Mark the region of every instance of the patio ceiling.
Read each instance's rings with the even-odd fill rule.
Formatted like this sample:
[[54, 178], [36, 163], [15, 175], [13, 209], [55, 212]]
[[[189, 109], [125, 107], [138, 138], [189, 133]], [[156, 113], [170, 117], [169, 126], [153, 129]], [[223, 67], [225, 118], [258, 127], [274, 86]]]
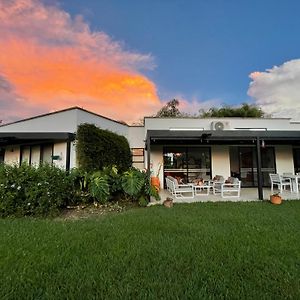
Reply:
[[74, 140], [75, 138], [75, 134], [71, 133], [63, 132], [36, 132], [32, 133], [24, 132], [2, 132], [4, 133], [0, 133], [0, 146], [3, 146], [15, 144], [24, 144], [36, 143], [37, 141], [42, 142], [53, 141], [57, 141]]
[[159, 130], [147, 130], [147, 138], [152, 145], [173, 144], [183, 144], [185, 143], [192, 144], [247, 144], [256, 143], [257, 138], [273, 144], [293, 144], [300, 145], [300, 131], [253, 131], [247, 130], [201, 131], [181, 131]]

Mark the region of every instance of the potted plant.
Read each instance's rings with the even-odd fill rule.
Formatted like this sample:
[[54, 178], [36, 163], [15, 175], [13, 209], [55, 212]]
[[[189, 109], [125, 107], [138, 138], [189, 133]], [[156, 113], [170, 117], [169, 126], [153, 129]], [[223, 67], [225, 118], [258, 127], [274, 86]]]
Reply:
[[270, 196], [270, 200], [272, 204], [274, 204], [278, 205], [282, 203], [282, 198], [279, 194], [279, 192], [277, 193], [275, 193]]
[[162, 165], [160, 162], [159, 165], [156, 176], [151, 176], [151, 185], [155, 187], [158, 192], [160, 188], [160, 183], [159, 176]]

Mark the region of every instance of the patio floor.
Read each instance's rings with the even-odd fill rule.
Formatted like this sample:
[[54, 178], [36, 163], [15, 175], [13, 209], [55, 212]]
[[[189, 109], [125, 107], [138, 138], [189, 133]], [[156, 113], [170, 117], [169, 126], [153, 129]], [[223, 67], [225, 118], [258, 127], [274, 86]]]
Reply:
[[[204, 202], [217, 202], [224, 201], [222, 202], [231, 201], [235, 202], [246, 201], [260, 201], [258, 198], [258, 188], [241, 188], [241, 194], [239, 198], [234, 197], [232, 198], [223, 198], [219, 195], [213, 195], [212, 191], [208, 196], [206, 195], [196, 196], [193, 198], [187, 198], [177, 199], [173, 196], [166, 190], [161, 190], [160, 193], [161, 198], [160, 202], [162, 203], [168, 197], [172, 198], [175, 203], [181, 203]], [[288, 191], [284, 191], [281, 195], [283, 200], [300, 200], [300, 192], [299, 194], [292, 192]], [[269, 200], [270, 198], [271, 192], [270, 188], [266, 188], [263, 190], [264, 200]], [[275, 189], [274, 192], [278, 192]]]

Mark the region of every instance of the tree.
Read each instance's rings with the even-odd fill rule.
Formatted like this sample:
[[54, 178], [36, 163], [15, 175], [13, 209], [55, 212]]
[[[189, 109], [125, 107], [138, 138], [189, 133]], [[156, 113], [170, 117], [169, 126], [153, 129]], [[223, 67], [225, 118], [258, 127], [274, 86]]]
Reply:
[[250, 105], [246, 103], [243, 103], [242, 106], [238, 107], [235, 108], [230, 106], [224, 105], [223, 107], [219, 108], [211, 107], [208, 111], [200, 110], [199, 113], [199, 117], [202, 118], [210, 118], [231, 117], [252, 118], [262, 118], [266, 115], [265, 114], [261, 109], [255, 105]]
[[173, 99], [165, 104], [156, 114], [155, 117], [166, 118], [173, 118], [186, 116], [179, 110], [178, 105], [179, 107], [179, 102], [177, 99]]

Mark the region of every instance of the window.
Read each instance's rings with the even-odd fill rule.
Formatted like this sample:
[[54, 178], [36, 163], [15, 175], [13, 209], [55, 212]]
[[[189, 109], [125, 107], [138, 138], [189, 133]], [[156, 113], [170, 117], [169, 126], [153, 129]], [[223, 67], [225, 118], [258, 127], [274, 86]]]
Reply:
[[132, 159], [133, 163], [143, 163], [144, 161], [144, 148], [133, 148], [131, 149], [132, 155]]
[[293, 149], [294, 163], [294, 168], [295, 174], [300, 172], [300, 148], [295, 148]]
[[164, 173], [165, 177], [170, 175], [171, 176], [183, 179], [184, 182], [192, 182], [196, 178], [211, 179], [211, 157], [210, 148], [206, 147], [182, 147], [172, 146], [170, 147], [164, 147]]

